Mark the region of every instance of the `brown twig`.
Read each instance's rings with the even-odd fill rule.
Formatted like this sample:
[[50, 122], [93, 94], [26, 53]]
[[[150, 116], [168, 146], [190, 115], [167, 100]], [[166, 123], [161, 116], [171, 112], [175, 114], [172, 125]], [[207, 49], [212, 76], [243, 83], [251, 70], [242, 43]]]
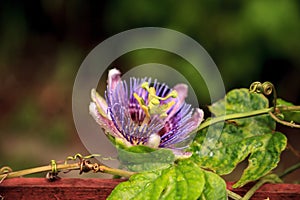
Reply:
[[300, 159], [300, 152], [293, 147], [289, 142], [287, 145], [287, 149], [289, 149], [294, 155]]

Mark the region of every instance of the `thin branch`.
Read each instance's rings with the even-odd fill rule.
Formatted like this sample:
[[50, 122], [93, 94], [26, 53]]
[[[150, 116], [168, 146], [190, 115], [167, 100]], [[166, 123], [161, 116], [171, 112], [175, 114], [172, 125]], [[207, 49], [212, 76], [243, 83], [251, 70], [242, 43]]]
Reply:
[[293, 165], [287, 169], [280, 175], [278, 176], [281, 178], [283, 178], [287, 175], [298, 169], [300, 169], [300, 162], [298, 163], [294, 165]]
[[233, 192], [227, 189], [227, 193], [230, 198], [236, 200], [240, 200], [243, 198], [241, 196], [236, 193]]
[[[212, 118], [200, 124], [200, 126], [195, 130], [198, 131], [216, 123], [224, 121], [229, 120], [244, 118], [251, 117], [264, 114], [268, 114], [277, 122], [285, 125], [288, 126], [296, 128], [300, 128], [300, 125], [294, 123], [288, 122], [281, 120], [278, 118], [272, 113], [274, 110], [273, 106], [269, 108], [266, 108], [258, 110], [251, 111], [247, 112], [230, 114]], [[300, 111], [300, 106], [279, 106], [275, 108], [281, 111]]]
[[298, 151], [288, 142], [287, 145], [287, 149], [289, 149], [294, 155], [300, 159], [300, 152]]
[[102, 165], [102, 170], [101, 168], [102, 173], [107, 173], [112, 175], [119, 176], [123, 177], [128, 178], [134, 174], [135, 174], [135, 172], [131, 172], [124, 170], [113, 168], [112, 168]]
[[[80, 170], [80, 173], [85, 172], [93, 171], [96, 172], [107, 173], [113, 175], [118, 175], [127, 178], [128, 178], [135, 173], [119, 169], [111, 168], [102, 164], [94, 163], [90, 163], [90, 162], [86, 160], [82, 160], [82, 161], [78, 163], [68, 164], [60, 164], [56, 165], [56, 169], [57, 171], [66, 170]], [[0, 174], [0, 180], [3, 180], [9, 178], [20, 177], [26, 175], [44, 172], [50, 172], [54, 169], [51, 165], [47, 165], [45, 166], [37, 167], [23, 170], [17, 171], [8, 172]]]
[[277, 106], [277, 110], [278, 109], [281, 111], [300, 111], [300, 106]]
[[300, 128], [300, 125], [298, 124], [293, 123], [295, 122], [289, 122], [279, 119], [276, 115], [271, 112], [269, 112], [270, 116], [277, 122], [284, 125], [294, 128]]
[[266, 183], [279, 183], [280, 181], [280, 180], [277, 175], [273, 174], [270, 174], [260, 179], [249, 191], [245, 194], [241, 200], [249, 200], [260, 187]]
[[[4, 178], [2, 177], [9, 178], [20, 177], [26, 175], [38, 173], [43, 172], [47, 172], [52, 170], [52, 167], [49, 165], [45, 166], [44, 166], [27, 169], [24, 170], [14, 171], [8, 173], [0, 174], [0, 179]], [[74, 163], [76, 164], [63, 164], [57, 165], [57, 170], [79, 170], [80, 168], [81, 167], [77, 164], [79, 163]]]

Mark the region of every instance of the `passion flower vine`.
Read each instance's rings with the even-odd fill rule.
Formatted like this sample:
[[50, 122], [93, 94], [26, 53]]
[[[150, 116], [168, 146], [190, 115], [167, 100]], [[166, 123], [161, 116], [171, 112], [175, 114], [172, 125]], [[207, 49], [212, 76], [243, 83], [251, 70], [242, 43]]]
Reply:
[[193, 137], [193, 133], [203, 120], [204, 112], [199, 108], [194, 108], [185, 102], [188, 91], [188, 86], [184, 84], [177, 84], [172, 89], [163, 83], [159, 83], [156, 79], [152, 82], [152, 78], [139, 78], [131, 77], [129, 83], [121, 79], [121, 74], [119, 70], [115, 69], [111, 69], [108, 74], [107, 89], [105, 92], [105, 99], [98, 94], [94, 88], [91, 92], [91, 102], [89, 108], [90, 113], [96, 121], [104, 130], [106, 134], [115, 138], [121, 141], [127, 146], [143, 145], [154, 148], [166, 148], [172, 150], [175, 155], [182, 156], [189, 156], [192, 154], [184, 151]]

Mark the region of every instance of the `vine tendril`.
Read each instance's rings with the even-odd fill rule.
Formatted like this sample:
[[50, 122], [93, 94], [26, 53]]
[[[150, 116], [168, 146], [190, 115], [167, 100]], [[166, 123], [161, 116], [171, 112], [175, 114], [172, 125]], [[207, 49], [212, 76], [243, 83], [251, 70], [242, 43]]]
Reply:
[[0, 184], [7, 178], [8, 174], [9, 173], [13, 171], [9, 166], [5, 166], [1, 168], [0, 171], [0, 175], [4, 175], [0, 180]]
[[56, 162], [55, 160], [52, 160], [50, 161], [51, 165], [51, 169], [52, 173], [57, 173], [58, 172]]
[[5, 166], [0, 169], [0, 174], [5, 174], [13, 171], [9, 166]]
[[[263, 83], [256, 81], [251, 84], [249, 90], [251, 92], [260, 93], [267, 97], [267, 98], [271, 100], [271, 104], [270, 107], [274, 107], [274, 110], [276, 110], [276, 106], [277, 96], [276, 90], [273, 84], [272, 83], [267, 81]], [[269, 95], [273, 94], [273, 96], [272, 97]]]
[[52, 160], [50, 161], [51, 171], [49, 171], [46, 175], [46, 179], [50, 181], [54, 181], [59, 179], [60, 177], [58, 175], [59, 172], [57, 168], [57, 164], [55, 160]]
[[[87, 172], [91, 170], [83, 170], [83, 162], [85, 162], [87, 158], [88, 159], [93, 158], [98, 156], [102, 156], [99, 154], [92, 154], [87, 156], [83, 156], [79, 153], [78, 153], [73, 156], [68, 156], [65, 161], [64, 163], [65, 165], [68, 164], [68, 161], [74, 161], [78, 159], [79, 161], [78, 165], [79, 167], [79, 174], [82, 174], [83, 172]], [[66, 170], [68, 171], [64, 171], [64, 173], [67, 173], [73, 170]]]
[[[285, 121], [280, 119], [282, 117], [282, 113], [280, 113], [281, 109], [281, 107], [276, 107], [277, 99], [277, 94], [274, 86], [271, 82], [267, 82], [269, 81], [263, 83], [256, 81], [251, 84], [249, 90], [251, 92], [260, 93], [267, 97], [270, 102], [270, 106], [268, 107], [273, 107], [273, 112], [268, 112], [271, 117], [277, 122], [284, 125], [294, 128], [300, 128], [300, 125], [297, 124], [292, 121], [290, 122]], [[271, 96], [269, 95], [274, 94]]]
[[101, 156], [100, 154], [93, 154], [86, 156], [82, 156], [82, 155], [78, 153], [73, 156], [68, 156], [65, 161], [65, 163], [66, 165], [69, 160], [76, 161], [74, 160], [79, 159], [81, 161], [83, 159], [88, 159]]
[[277, 122], [284, 125], [294, 128], [300, 128], [300, 125], [295, 123], [296, 122], [290, 121], [292, 122], [289, 122], [279, 119], [276, 115], [271, 112], [269, 113], [272, 118]]

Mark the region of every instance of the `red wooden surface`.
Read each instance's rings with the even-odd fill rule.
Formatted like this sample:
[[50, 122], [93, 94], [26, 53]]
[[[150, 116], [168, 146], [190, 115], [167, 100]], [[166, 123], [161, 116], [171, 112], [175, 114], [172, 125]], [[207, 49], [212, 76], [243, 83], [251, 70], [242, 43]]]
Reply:
[[[300, 184], [266, 184], [261, 187], [256, 192], [251, 199], [252, 200], [265, 200], [269, 198], [271, 200], [300, 200]], [[243, 196], [253, 185], [247, 185], [242, 188], [234, 189], [232, 189], [232, 187], [233, 183], [227, 183], [227, 189], [228, 189]]]
[[76, 200], [83, 200], [87, 199], [92, 200], [100, 200], [105, 199], [111, 192], [116, 185], [122, 181], [114, 179], [91, 179], [67, 178], [63, 178], [53, 182], [49, 182], [44, 178], [14, 178], [5, 180], [0, 184], [0, 195], [6, 200], [48, 200], [52, 199], [57, 200], [65, 200], [69, 199]]
[[[43, 178], [16, 178], [4, 180], [0, 185], [0, 195], [6, 200], [42, 200], [59, 199], [63, 200], [68, 199], [76, 200], [89, 199], [93, 200], [96, 199], [105, 199], [110, 194], [112, 190], [122, 180], [110, 179], [95, 179], [63, 178], [54, 182], [50, 182]], [[300, 185], [292, 184], [266, 184], [257, 191], [252, 199], [253, 200], [257, 199], [261, 200], [269, 198], [271, 200], [295, 200], [300, 199]], [[227, 183], [227, 188], [241, 195], [245, 194], [250, 186], [238, 189], [231, 189], [232, 183]]]

